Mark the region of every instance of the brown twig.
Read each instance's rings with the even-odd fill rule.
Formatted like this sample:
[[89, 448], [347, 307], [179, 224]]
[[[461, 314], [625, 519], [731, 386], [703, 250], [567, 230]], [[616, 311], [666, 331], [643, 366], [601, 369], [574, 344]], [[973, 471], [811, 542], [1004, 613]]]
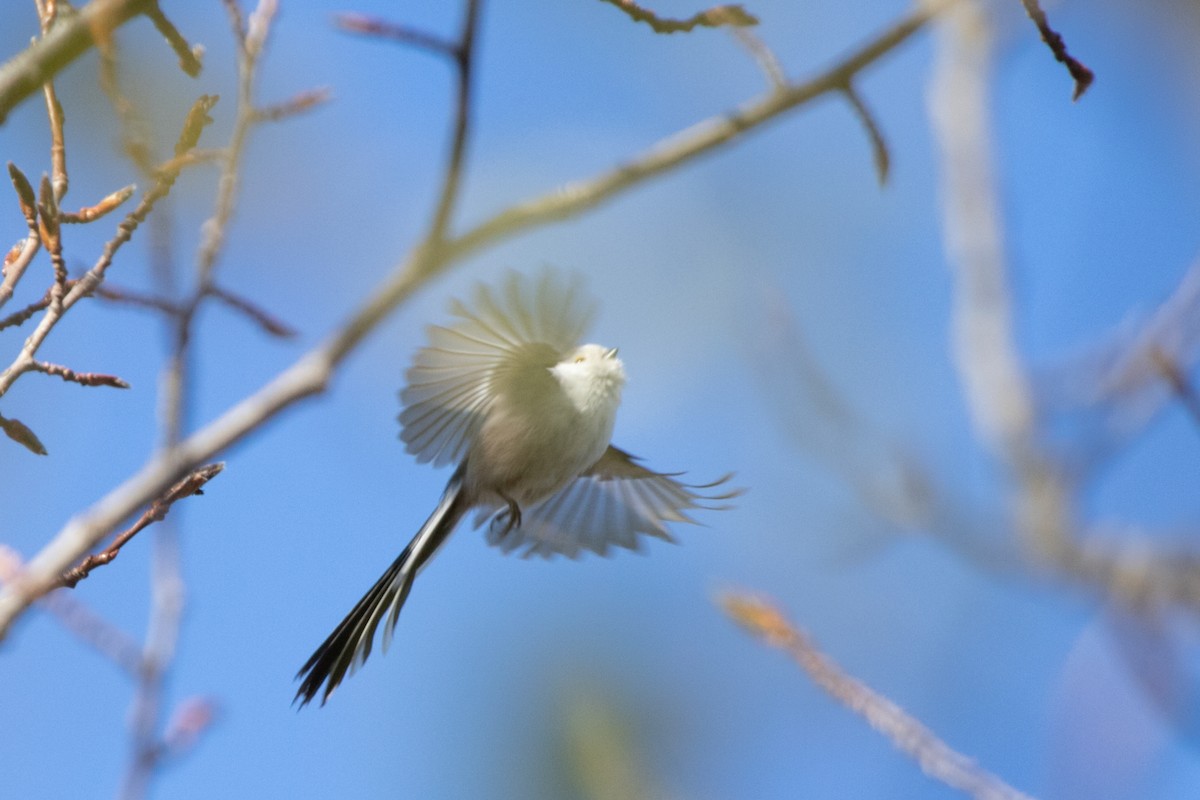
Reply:
[[[20, 375], [34, 368], [35, 357], [43, 342], [66, 312], [84, 297], [91, 295], [104, 279], [107, 271], [119, 249], [132, 238], [133, 234], [159, 201], [168, 194], [179, 174], [179, 168], [159, 171], [155, 185], [145, 194], [135, 209], [127, 214], [117, 228], [116, 235], [106, 243], [96, 264], [66, 290], [60, 304], [54, 304], [52, 295], [50, 304], [37, 327], [26, 341], [21, 351], [11, 365], [0, 373], [0, 396], [4, 395]], [[206, 113], [215, 101], [215, 97], [203, 96], [196, 103], [189, 114], [180, 137], [181, 144], [194, 144], [204, 126], [211, 121]]]
[[78, 224], [89, 223], [101, 218], [116, 209], [130, 198], [136, 190], [136, 186], [130, 185], [111, 193], [92, 206], [83, 207], [76, 212], [60, 213], [60, 222], [67, 224]]
[[1195, 423], [1200, 424], [1200, 396], [1179, 368], [1178, 363], [1161, 349], [1156, 347], [1150, 352], [1150, 359], [1155, 368], [1160, 372]]
[[458, 46], [456, 42], [431, 34], [362, 14], [354, 13], [339, 13], [334, 16], [334, 24], [346, 32], [390, 40], [422, 49], [442, 56], [455, 57]]
[[476, 35], [482, 0], [467, 0], [460, 35], [453, 52], [458, 75], [454, 119], [451, 137], [451, 150], [432, 223], [422, 248], [441, 249], [444, 243], [453, 211], [458, 198], [463, 170], [463, 163], [470, 127], [470, 115], [472, 104], [473, 69]]
[[145, 12], [156, 28], [164, 37], [178, 57], [181, 70], [191, 77], [198, 77], [202, 69], [202, 57], [204, 53], [204, 49], [201, 45], [191, 46], [170, 20], [165, 15], [159, 7], [157, 1], [149, 5]]
[[98, 373], [80, 373], [64, 366], [36, 360], [32, 369], [37, 372], [58, 377], [65, 381], [87, 386], [107, 386], [115, 388], [127, 389], [131, 385], [117, 376]]
[[767, 44], [755, 33], [747, 27], [734, 27], [729, 30], [735, 39], [755, 60], [766, 77], [771, 90], [778, 90], [784, 88], [786, 84], [786, 78], [779, 59]]
[[174, 485], [162, 496], [153, 502], [135, 523], [116, 536], [112, 544], [102, 552], [86, 556], [80, 563], [61, 574], [58, 585], [50, 588], [73, 588], [97, 567], [111, 563], [117, 556], [124, 545], [145, 528], [164, 519], [176, 501], [195, 495], [202, 495], [204, 486], [224, 469], [224, 462], [216, 462], [196, 469]]
[[31, 318], [40, 311], [48, 307], [50, 303], [50, 294], [48, 290], [43, 298], [3, 318], [0, 318], [0, 330], [11, 327], [19, 326]]
[[213, 286], [209, 292], [209, 296], [240, 312], [254, 322], [267, 333], [278, 338], [293, 338], [297, 333], [295, 329], [273, 316], [250, 301], [218, 286]]
[[176, 316], [182, 313], [182, 309], [176, 304], [165, 298], [152, 295], [138, 293], [124, 288], [118, 287], [107, 282], [95, 290], [94, 297], [110, 302], [153, 310], [169, 316]]
[[662, 17], [630, 0], [601, 0], [618, 8], [634, 21], [648, 24], [656, 33], [669, 34], [680, 32], [689, 32], [698, 27], [716, 28], [725, 26], [740, 27], [757, 25], [759, 20], [740, 5], [726, 5], [716, 6], [695, 14], [687, 19], [677, 20]]
[[281, 103], [254, 109], [254, 122], [276, 122], [308, 111], [323, 103], [328, 102], [332, 95], [332, 91], [324, 86], [318, 88], [304, 91]]
[[765, 601], [748, 595], [730, 593], [719, 598], [717, 602], [731, 619], [769, 645], [787, 651], [819, 688], [850, 710], [862, 717], [872, 728], [889, 739], [893, 746], [913, 760], [929, 777], [981, 800], [1030, 800], [1029, 796], [1013, 788], [949, 746], [918, 720], [887, 698], [848, 674], [817, 648], [809, 637], [790, 623], [777, 608]]
[[1069, 54], [1062, 36], [1050, 27], [1046, 14], [1041, 8], [1038, 0], [1021, 0], [1029, 17], [1035, 24], [1044, 42], [1050, 49], [1057, 61], [1065, 65], [1075, 83], [1073, 100], [1078, 100], [1094, 81], [1094, 73], [1087, 67]]
[[64, 124], [64, 113], [62, 107], [57, 98], [54, 86], [52, 81], [46, 81], [43, 89], [46, 102], [51, 136], [51, 146], [52, 182], [55, 202], [59, 204], [67, 192], [69, 183], [66, 161], [66, 153], [63, 128]]
[[849, 81], [843, 89], [843, 93], [850, 104], [857, 118], [866, 130], [871, 144], [874, 163], [878, 180], [881, 186], [886, 184], [890, 173], [890, 156], [886, 141], [879, 126], [874, 117], [857, 91]]

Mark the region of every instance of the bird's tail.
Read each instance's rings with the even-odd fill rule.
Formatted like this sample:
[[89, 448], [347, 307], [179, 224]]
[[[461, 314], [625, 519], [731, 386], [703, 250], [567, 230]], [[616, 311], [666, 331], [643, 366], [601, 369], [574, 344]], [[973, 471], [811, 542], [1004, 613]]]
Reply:
[[369, 656], [377, 629], [386, 611], [388, 618], [384, 633], [384, 649], [389, 645], [399, 612], [409, 593], [416, 575], [448, 537], [466, 510], [468, 505], [462, 495], [461, 469], [451, 479], [437, 507], [410, 543], [301, 668], [296, 677], [303, 679], [295, 698], [302, 708], [320, 693], [322, 705], [348, 673], [353, 673]]

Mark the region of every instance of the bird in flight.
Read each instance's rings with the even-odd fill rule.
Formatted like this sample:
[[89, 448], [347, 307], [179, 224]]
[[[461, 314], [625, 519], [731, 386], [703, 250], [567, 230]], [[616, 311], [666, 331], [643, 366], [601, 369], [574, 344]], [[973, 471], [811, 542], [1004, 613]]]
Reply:
[[453, 323], [428, 328], [428, 344], [417, 351], [401, 394], [401, 439], [419, 462], [457, 466], [435, 509], [404, 550], [300, 669], [297, 699], [302, 707], [319, 695], [323, 705], [335, 688], [369, 657], [378, 627], [386, 619], [383, 641], [386, 650], [415, 577], [470, 511], [475, 527], [485, 526], [487, 541], [509, 554], [576, 557], [586, 550], [605, 556], [611, 546], [638, 549], [640, 535], [670, 540], [667, 522], [692, 522], [686, 511], [732, 498], [741, 492], [719, 489], [731, 476], [703, 485], [683, 484], [678, 473], [659, 473], [640, 465], [639, 460], [610, 443], [626, 373], [615, 348], [579, 343], [594, 311], [577, 280], [547, 269], [533, 278], [511, 271], [497, 288], [477, 285], [470, 304], [452, 303]]

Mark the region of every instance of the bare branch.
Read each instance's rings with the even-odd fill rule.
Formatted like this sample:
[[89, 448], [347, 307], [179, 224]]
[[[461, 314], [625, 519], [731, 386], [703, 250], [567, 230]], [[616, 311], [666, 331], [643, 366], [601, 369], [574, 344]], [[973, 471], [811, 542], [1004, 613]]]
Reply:
[[873, 159], [879, 184], [884, 186], [887, 182], [890, 170], [890, 156], [886, 141], [879, 126], [874, 117], [857, 91], [852, 84], [848, 83], [844, 88], [843, 92], [859, 120], [866, 130], [872, 147]]
[[297, 333], [295, 329], [273, 316], [250, 301], [218, 286], [213, 286], [208, 295], [220, 301], [234, 310], [238, 311], [251, 320], [270, 335], [279, 338], [293, 338]]
[[[117, 251], [125, 244], [159, 201], [168, 194], [179, 174], [179, 168], [159, 170], [156, 184], [145, 194], [136, 208], [126, 216], [118, 226], [116, 235], [107, 242], [96, 264], [80, 279], [72, 283], [59, 302], [55, 302], [54, 292], [58, 285], [51, 289], [50, 306], [12, 364], [0, 374], [0, 396], [4, 395], [20, 375], [34, 368], [35, 357], [43, 342], [66, 312], [78, 301], [94, 292], [102, 281]], [[194, 145], [203, 127], [210, 121], [206, 112], [215, 101], [215, 97], [203, 96], [196, 103], [189, 114], [180, 139], [181, 146], [187, 144]]]
[[154, 5], [152, 0], [93, 0], [73, 14], [60, 16], [41, 39], [0, 67], [0, 123], [4, 122], [9, 112], [32, 93], [42, 88], [47, 81], [96, 43], [98, 38], [110, 38], [114, 30]]
[[454, 120], [450, 156], [433, 220], [425, 244], [439, 249], [443, 244], [458, 195], [461, 182], [463, 163], [469, 130], [472, 93], [473, 64], [475, 48], [475, 39], [481, 4], [481, 0], [467, 0], [460, 38], [455, 47], [454, 54], [458, 77]]
[[735, 27], [730, 29], [733, 36], [753, 57], [766, 77], [772, 90], [783, 89], [786, 84], [786, 77], [779, 60], [775, 53], [770, 49], [764, 41], [748, 28], [742, 27]]
[[713, 28], [726, 26], [741, 27], [757, 25], [759, 20], [740, 5], [729, 5], [715, 6], [682, 20], [664, 18], [630, 0], [601, 0], [618, 8], [634, 21], [648, 24], [656, 33], [667, 34], [691, 31], [697, 27]]
[[333, 92], [326, 86], [302, 92], [287, 100], [282, 103], [255, 109], [254, 114], [254, 122], [276, 122], [311, 110], [317, 106], [329, 101]]
[[131, 185], [111, 193], [92, 206], [85, 207], [74, 213], [60, 213], [60, 219], [61, 223], [79, 224], [92, 222], [106, 215], [117, 208], [129, 199], [136, 190], [136, 186]]
[[79, 373], [64, 366], [36, 360], [31, 370], [58, 377], [67, 382], [71, 382], [86, 386], [107, 386], [115, 388], [127, 389], [131, 386], [125, 381], [117, 376], [98, 373]]
[[145, 12], [159, 32], [168, 42], [179, 59], [179, 65], [182, 71], [191, 77], [198, 77], [202, 69], [202, 58], [205, 50], [202, 45], [191, 46], [160, 9], [156, 1], [148, 6]]
[[457, 50], [457, 43], [450, 40], [404, 26], [388, 22], [378, 18], [356, 13], [341, 13], [334, 16], [334, 24], [346, 32], [389, 40], [416, 47], [438, 55], [454, 58]]
[[165, 494], [156, 500], [152, 504], [134, 524], [118, 535], [106, 550], [86, 557], [77, 565], [65, 571], [61, 576], [57, 587], [73, 588], [81, 581], [88, 577], [95, 568], [112, 562], [118, 555], [122, 547], [141, 531], [152, 524], [164, 520], [176, 501], [195, 495], [202, 495], [204, 486], [224, 469], [224, 462], [219, 462], [206, 465], [195, 470], [169, 489]]
[[889, 739], [893, 746], [913, 760], [931, 778], [980, 800], [1030, 800], [1029, 796], [1013, 788], [949, 746], [919, 721], [890, 700], [848, 674], [817, 648], [807, 635], [793, 626], [778, 609], [765, 601], [748, 595], [730, 593], [719, 598], [717, 602], [731, 619], [769, 645], [787, 651], [818, 687], [847, 708], [860, 716], [874, 729]]
[[1075, 82], [1073, 100], [1078, 100], [1094, 81], [1094, 73], [1088, 68], [1069, 54], [1062, 36], [1051, 28], [1046, 15], [1040, 6], [1039, 0], [1021, 0], [1029, 17], [1035, 24], [1042, 38], [1059, 62], [1064, 64]]

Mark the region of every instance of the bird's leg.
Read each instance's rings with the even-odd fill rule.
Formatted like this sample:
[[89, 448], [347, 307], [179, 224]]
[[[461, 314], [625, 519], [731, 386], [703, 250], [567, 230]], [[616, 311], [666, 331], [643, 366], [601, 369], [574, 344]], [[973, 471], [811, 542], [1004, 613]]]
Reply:
[[507, 535], [511, 531], [516, 527], [520, 527], [522, 518], [521, 514], [521, 510], [517, 502], [512, 498], [502, 492], [498, 492], [499, 496], [504, 500], [507, 505], [507, 518], [505, 526], [498, 536], [498, 540], [503, 540]]

